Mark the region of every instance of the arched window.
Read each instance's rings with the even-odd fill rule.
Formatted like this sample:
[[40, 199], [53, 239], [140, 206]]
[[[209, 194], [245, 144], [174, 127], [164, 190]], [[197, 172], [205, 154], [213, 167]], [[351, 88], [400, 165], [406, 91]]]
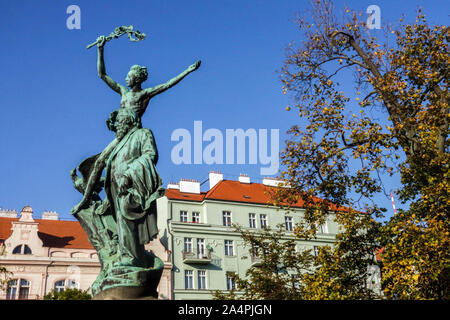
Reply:
[[17, 246], [14, 248], [12, 253], [15, 254], [21, 254], [22, 249], [22, 245], [18, 245], [20, 246]]
[[28, 299], [30, 288], [30, 282], [24, 279], [13, 279], [8, 282], [7, 287], [7, 291], [6, 298], [7, 300], [20, 299]]
[[32, 254], [32, 252], [28, 245], [24, 245], [24, 249], [23, 254]]
[[12, 253], [15, 254], [32, 254], [32, 252], [28, 245], [24, 244], [25, 245], [19, 245], [14, 248]]

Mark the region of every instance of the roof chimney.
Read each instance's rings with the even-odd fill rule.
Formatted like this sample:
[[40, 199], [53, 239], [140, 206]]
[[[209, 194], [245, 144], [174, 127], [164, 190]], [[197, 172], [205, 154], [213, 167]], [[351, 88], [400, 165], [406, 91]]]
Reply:
[[250, 179], [248, 175], [244, 174], [240, 174], [239, 178], [239, 182], [242, 183], [250, 184]]
[[200, 194], [200, 184], [197, 180], [187, 179], [181, 179], [179, 186], [180, 192]]
[[218, 183], [223, 180], [223, 174], [217, 171], [210, 171], [209, 175], [209, 179], [210, 189], [211, 189]]
[[18, 212], [16, 210], [12, 210], [8, 209], [6, 210], [0, 209], [0, 217], [11, 218], [17, 218], [18, 214]]
[[58, 220], [59, 218], [59, 216], [57, 212], [53, 211], [46, 211], [42, 213], [42, 219], [45, 220]]
[[180, 189], [180, 185], [178, 184], [179, 183], [169, 182], [167, 186], [167, 189], [178, 189], [178, 190]]
[[275, 178], [268, 177], [264, 178], [263, 181], [262, 181], [264, 185], [268, 186], [281, 187], [285, 187], [289, 188], [289, 184], [284, 181], [276, 179], [276, 178]]

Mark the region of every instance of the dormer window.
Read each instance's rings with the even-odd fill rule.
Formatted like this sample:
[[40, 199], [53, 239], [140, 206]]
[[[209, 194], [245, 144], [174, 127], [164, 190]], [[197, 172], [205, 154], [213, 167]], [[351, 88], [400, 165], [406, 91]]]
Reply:
[[24, 244], [22, 245], [16, 246], [13, 250], [12, 254], [32, 254], [32, 252], [28, 245]]

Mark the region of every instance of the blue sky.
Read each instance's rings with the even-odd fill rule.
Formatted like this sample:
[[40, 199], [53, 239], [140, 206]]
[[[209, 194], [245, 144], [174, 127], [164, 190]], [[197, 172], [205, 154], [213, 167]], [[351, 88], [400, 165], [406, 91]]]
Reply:
[[[105, 121], [111, 111], [119, 107], [120, 97], [98, 78], [96, 68], [96, 47], [86, 51], [86, 45], [94, 41], [98, 35], [107, 35], [118, 26], [131, 24], [148, 36], [143, 42], [132, 43], [124, 37], [107, 43], [105, 49], [106, 72], [122, 85], [129, 67], [134, 64], [146, 65], [149, 70], [149, 79], [143, 85], [149, 87], [166, 81], [181, 72], [198, 59], [203, 60], [200, 69], [191, 74], [175, 87], [153, 99], [143, 118], [143, 126], [153, 129], [160, 154], [158, 169], [165, 183], [183, 178], [206, 180], [210, 170], [222, 171], [227, 179], [236, 179], [240, 173], [247, 173], [254, 181], [261, 182], [260, 164], [230, 165], [175, 165], [171, 159], [171, 150], [177, 144], [169, 139], [176, 128], [185, 128], [193, 133], [194, 121], [202, 120], [203, 130], [215, 128], [225, 133], [225, 129], [280, 129], [280, 149], [284, 148], [285, 132], [300, 121], [294, 112], [286, 112], [285, 108], [291, 101], [283, 94], [277, 72], [283, 64], [286, 46], [301, 37], [294, 22], [296, 13], [305, 10], [310, 2], [301, 0], [267, 0], [263, 1], [213, 0], [174, 1], [170, 0], [127, 1], [0, 0], [1, 39], [0, 66], [2, 73], [0, 85], [0, 208], [21, 210], [25, 205], [31, 205], [37, 218], [46, 210], [57, 211], [63, 219], [71, 219], [69, 211], [82, 197], [73, 187], [68, 173], [85, 158], [101, 151], [114, 138], [105, 125]], [[403, 13], [413, 18], [418, 5], [422, 6], [431, 23], [448, 24], [449, 4], [445, 1], [336, 1], [336, 7], [340, 10], [346, 5], [364, 12], [369, 5], [376, 4], [381, 8], [382, 23], [396, 22]], [[81, 8], [81, 30], [70, 30], [66, 27], [67, 7], [74, 4]], [[379, 202], [391, 210], [390, 200], [380, 196]]]

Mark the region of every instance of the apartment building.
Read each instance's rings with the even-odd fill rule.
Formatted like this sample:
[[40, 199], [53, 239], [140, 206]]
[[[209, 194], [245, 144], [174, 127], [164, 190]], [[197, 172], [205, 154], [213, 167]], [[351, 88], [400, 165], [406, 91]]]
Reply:
[[[183, 179], [178, 183], [168, 183], [165, 197], [158, 199], [158, 221], [161, 241], [172, 254], [173, 269], [172, 282], [173, 299], [212, 299], [211, 292], [217, 290], [229, 291], [234, 285], [228, 274], [236, 273], [243, 277], [250, 266], [260, 263], [259, 258], [249, 256], [249, 248], [245, 246], [240, 234], [234, 231], [232, 224], [237, 224], [248, 229], [256, 230], [266, 227], [274, 228], [281, 223], [286, 230], [286, 237], [293, 237], [293, 228], [302, 218], [302, 209], [300, 205], [287, 213], [272, 205], [267, 191], [278, 186], [279, 181], [267, 177], [260, 183], [251, 182], [249, 176], [241, 175], [237, 181], [223, 179], [223, 174], [216, 172], [209, 172], [209, 190], [202, 192], [198, 181]], [[331, 217], [320, 229], [319, 233], [314, 241], [297, 241], [298, 249], [304, 248], [313, 249], [321, 245], [333, 243], [338, 228]]]

